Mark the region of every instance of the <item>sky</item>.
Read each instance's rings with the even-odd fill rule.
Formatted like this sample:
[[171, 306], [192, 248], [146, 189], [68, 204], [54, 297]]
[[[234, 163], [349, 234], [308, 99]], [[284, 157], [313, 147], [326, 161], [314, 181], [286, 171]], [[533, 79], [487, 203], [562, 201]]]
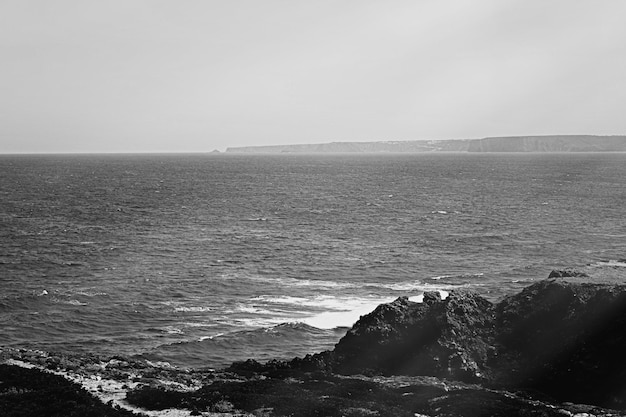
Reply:
[[240, 146], [361, 141], [446, 139], [549, 134], [626, 135], [626, 0], [277, 0], [0, 0], [0, 153], [93, 152], [207, 152]]

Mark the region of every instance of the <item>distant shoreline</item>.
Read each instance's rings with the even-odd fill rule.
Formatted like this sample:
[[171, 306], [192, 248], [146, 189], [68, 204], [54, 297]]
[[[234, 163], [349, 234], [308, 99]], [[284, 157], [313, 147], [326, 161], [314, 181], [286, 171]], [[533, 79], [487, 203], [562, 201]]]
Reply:
[[445, 152], [518, 152], [522, 153], [539, 152], [543, 153], [566, 152], [626, 152], [626, 136], [568, 135], [548, 135], [544, 136], [526, 136], [492, 137], [477, 139], [425, 140], [403, 141], [347, 142], [334, 142], [318, 144], [283, 145], [232, 147], [227, 148], [225, 153], [358, 153], [422, 153]]

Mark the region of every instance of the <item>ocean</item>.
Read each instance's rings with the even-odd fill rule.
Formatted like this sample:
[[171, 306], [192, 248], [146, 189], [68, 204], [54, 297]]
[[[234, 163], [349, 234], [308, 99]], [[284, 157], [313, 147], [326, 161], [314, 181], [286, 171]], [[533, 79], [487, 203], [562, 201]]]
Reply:
[[360, 316], [402, 295], [418, 301], [425, 291], [473, 290], [494, 301], [548, 276], [551, 270], [573, 268], [595, 278], [624, 276], [626, 269], [626, 153], [527, 154], [429, 153], [425, 154], [289, 155], [206, 154], [138, 155], [0, 155], [0, 346], [105, 355], [128, 355], [184, 367], [223, 367], [235, 360], [289, 358], [330, 349]]

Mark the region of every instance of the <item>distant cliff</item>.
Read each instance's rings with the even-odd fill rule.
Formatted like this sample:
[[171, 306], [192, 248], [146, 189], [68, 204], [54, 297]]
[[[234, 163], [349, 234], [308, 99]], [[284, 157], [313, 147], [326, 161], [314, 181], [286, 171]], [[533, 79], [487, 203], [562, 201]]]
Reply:
[[530, 136], [508, 137], [495, 137], [473, 140], [470, 141], [468, 151], [471, 152], [617, 152], [626, 152], [626, 136], [602, 136], [580, 135], [555, 135], [553, 136]]
[[468, 151], [470, 140], [431, 140], [427, 141], [389, 141], [367, 142], [335, 142], [319, 144], [285, 145], [241, 147], [229, 148], [225, 152], [232, 153], [376, 153], [380, 152], [397, 153], [415, 153], [444, 151], [463, 152]]
[[238, 147], [227, 148], [226, 153], [413, 153], [436, 152], [626, 152], [626, 136], [559, 135], [546, 136], [493, 137], [480, 139], [435, 140], [395, 141], [361, 142], [335, 142], [319, 144], [285, 145]]

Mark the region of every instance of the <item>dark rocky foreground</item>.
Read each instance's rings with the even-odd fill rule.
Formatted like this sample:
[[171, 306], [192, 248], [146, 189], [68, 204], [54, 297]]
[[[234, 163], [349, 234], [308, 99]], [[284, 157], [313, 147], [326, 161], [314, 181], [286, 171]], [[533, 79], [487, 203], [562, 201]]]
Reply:
[[[454, 291], [443, 301], [437, 293], [425, 293], [423, 303], [413, 303], [404, 298], [380, 306], [359, 320], [333, 350], [287, 361], [272, 361], [262, 364], [252, 360], [236, 363], [224, 370], [181, 370], [120, 358], [106, 360], [6, 350], [1, 353], [9, 364], [18, 360], [45, 368], [72, 373], [100, 385], [100, 391], [106, 391], [105, 381], [118, 381], [125, 396], [125, 402], [146, 410], [184, 409], [191, 415], [323, 416], [561, 416], [626, 415], [626, 389], [626, 285], [595, 284], [582, 282], [591, 278], [560, 270], [550, 279], [539, 282], [495, 304], [472, 292]], [[0, 369], [0, 415], [123, 415], [127, 412], [90, 401], [88, 393], [59, 376], [4, 364]], [[55, 404], [42, 409], [49, 413], [20, 413], [20, 403], [26, 409], [36, 403]], [[54, 414], [49, 410], [67, 407], [67, 412]], [[38, 385], [27, 385], [39, 379], [49, 381]], [[85, 407], [94, 407], [94, 412], [84, 413]], [[58, 385], [61, 391], [48, 391]]]

